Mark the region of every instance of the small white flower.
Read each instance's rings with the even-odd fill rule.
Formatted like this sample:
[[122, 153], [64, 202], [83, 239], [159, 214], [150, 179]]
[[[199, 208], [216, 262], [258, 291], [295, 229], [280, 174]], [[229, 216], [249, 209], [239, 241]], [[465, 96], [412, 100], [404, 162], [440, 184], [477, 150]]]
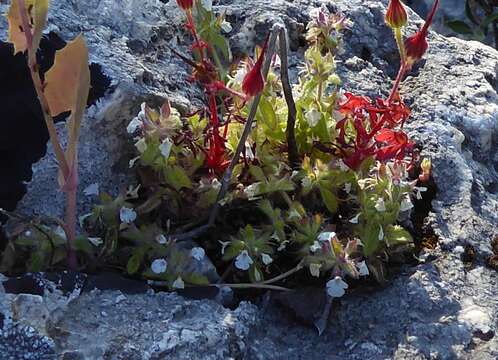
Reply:
[[165, 259], [157, 259], [152, 262], [151, 267], [152, 272], [156, 274], [161, 274], [165, 272], [166, 272], [168, 263], [167, 262]]
[[138, 118], [140, 117], [136, 117], [128, 124], [127, 129], [128, 134], [133, 134], [141, 127], [142, 123], [142, 121]]
[[164, 158], [167, 159], [169, 158], [173, 144], [173, 142], [168, 138], [166, 138], [159, 147], [159, 149]]
[[122, 207], [120, 210], [120, 219], [122, 223], [130, 224], [131, 223], [136, 220], [137, 216], [136, 212], [132, 209], [126, 207]]
[[322, 116], [320, 112], [314, 108], [312, 109], [306, 113], [305, 118], [306, 119], [309, 126], [313, 128], [314, 127], [316, 126], [321, 119]]
[[262, 261], [264, 265], [268, 265], [272, 263], [273, 262], [273, 258], [269, 255], [264, 253], [262, 254], [261, 255]]
[[378, 212], [384, 212], [386, 211], [385, 202], [383, 198], [381, 196], [377, 201], [375, 207]]
[[143, 154], [147, 149], [147, 144], [144, 138], [142, 138], [136, 142], [135, 145], [135, 146], [140, 153]]
[[94, 183], [90, 185], [83, 190], [84, 195], [89, 196], [95, 196], [99, 195], [99, 185], [98, 183]]
[[190, 253], [191, 257], [197, 260], [197, 261], [201, 261], [204, 258], [205, 254], [205, 250], [201, 247], [195, 247], [193, 248], [192, 248]]
[[409, 197], [404, 197], [401, 202], [400, 207], [400, 212], [403, 212], [411, 210], [414, 206], [411, 201]]
[[230, 33], [233, 29], [233, 28], [230, 22], [229, 22], [225, 19], [221, 24], [221, 30], [226, 33]]
[[320, 276], [320, 272], [321, 264], [310, 263], [309, 268], [311, 275], [315, 277], [319, 277]]
[[90, 243], [91, 243], [95, 246], [98, 247], [103, 244], [103, 242], [102, 238], [98, 237], [89, 237], [88, 239]]
[[380, 228], [378, 236], [378, 240], [381, 241], [384, 239], [384, 233], [383, 228], [380, 224]]
[[369, 271], [368, 266], [367, 266], [365, 261], [364, 261], [357, 263], [357, 266], [360, 276], [367, 276], [369, 275]]
[[312, 179], [308, 176], [304, 177], [301, 181], [302, 185], [304, 188], [308, 188], [312, 186]]
[[345, 189], [346, 193], [350, 194], [348, 193], [350, 193], [352, 188], [352, 184], [350, 183], [346, 183], [345, 185]]
[[245, 147], [245, 155], [249, 161], [250, 159], [251, 161], [255, 159], [255, 155], [252, 149], [252, 147], [250, 143], [246, 142]]
[[337, 236], [335, 232], [321, 232], [318, 237], [318, 241], [324, 243], [322, 242], [328, 243], [326, 242], [331, 242], [333, 238], [334, 238]]
[[326, 285], [327, 291], [327, 293], [329, 296], [338, 298], [343, 296], [345, 293], [345, 289], [349, 288], [348, 287], [348, 284], [342, 280], [341, 276], [336, 276], [335, 278], [328, 281]]
[[310, 251], [314, 253], [321, 249], [322, 248], [319, 242], [317, 241], [315, 241], [310, 247]]
[[426, 192], [427, 191], [427, 187], [415, 187], [414, 189], [416, 193], [416, 198], [419, 200], [423, 199], [422, 198], [422, 192]]
[[60, 237], [65, 240], [67, 240], [66, 233], [62, 227], [60, 226], [56, 226], [58, 227], [54, 230], [54, 234]]
[[356, 216], [349, 220], [350, 223], [354, 224], [358, 224], [360, 215], [362, 214], [360, 213], [359, 212]]
[[236, 258], [235, 265], [238, 269], [243, 270], [248, 270], [253, 263], [252, 259], [249, 255], [247, 250], [243, 250]]
[[134, 158], [129, 161], [129, 167], [130, 169], [134, 167], [135, 163], [139, 160], [140, 160], [140, 156], [138, 156]]
[[173, 282], [172, 287], [175, 289], [183, 289], [185, 288], [185, 284], [182, 278], [180, 276]]
[[256, 196], [256, 195], [259, 191], [259, 184], [257, 183], [253, 183], [245, 188], [244, 191], [245, 195], [247, 196], [249, 200], [253, 200]]
[[160, 234], [158, 235], [157, 235], [155, 239], [159, 244], [164, 245], [168, 243], [168, 241], [165, 235], [161, 234]]

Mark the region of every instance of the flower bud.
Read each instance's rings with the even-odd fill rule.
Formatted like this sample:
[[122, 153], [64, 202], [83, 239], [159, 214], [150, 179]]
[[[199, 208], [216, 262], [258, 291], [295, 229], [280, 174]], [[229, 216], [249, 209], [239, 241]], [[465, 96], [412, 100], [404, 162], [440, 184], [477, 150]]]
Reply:
[[392, 28], [400, 28], [406, 25], [408, 18], [407, 13], [403, 4], [400, 0], [390, 0], [390, 2], [386, 13], [385, 20], [388, 25]]
[[421, 29], [413, 35], [405, 40], [405, 47], [407, 59], [407, 64], [411, 66], [423, 57], [428, 48], [428, 44], [426, 39], [428, 32], [429, 27], [431, 24], [439, 3], [439, 0], [436, 0], [430, 13], [427, 18], [425, 23]]
[[257, 61], [252, 68], [246, 75], [242, 83], [242, 90], [248, 97], [252, 97], [258, 94], [263, 91], [265, 83], [262, 72], [262, 67], [264, 58], [268, 43], [268, 38], [267, 38]]
[[192, 9], [193, 5], [193, 0], [177, 0], [177, 4], [184, 10], [188, 10]]

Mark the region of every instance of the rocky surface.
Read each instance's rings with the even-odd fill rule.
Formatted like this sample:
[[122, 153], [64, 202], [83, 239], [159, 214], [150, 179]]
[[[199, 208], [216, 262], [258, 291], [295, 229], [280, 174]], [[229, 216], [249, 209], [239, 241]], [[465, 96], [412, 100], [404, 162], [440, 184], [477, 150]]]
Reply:
[[[423, 146], [423, 153], [433, 158], [435, 179], [438, 190], [428, 222], [439, 236], [439, 248], [421, 254], [421, 265], [404, 268], [402, 273], [384, 289], [365, 294], [351, 294], [334, 305], [329, 329], [319, 338], [314, 329], [301, 326], [272, 303], [257, 307], [245, 303], [232, 312], [210, 300], [196, 301], [186, 300], [173, 294], [133, 294], [116, 303], [119, 293], [109, 290], [85, 292], [70, 301], [60, 297], [45, 319], [39, 317], [44, 311], [31, 312], [25, 301], [40, 309], [53, 302], [50, 294], [20, 299], [12, 295], [1, 295], [0, 336], [0, 352], [14, 358], [50, 359], [65, 352], [64, 358], [113, 359], [207, 359], [243, 358], [250, 359], [493, 359], [498, 358], [498, 273], [484, 266], [486, 257], [491, 253], [490, 240], [497, 235], [498, 209], [498, 52], [482, 44], [451, 39], [432, 33], [427, 58], [415, 68], [402, 86], [403, 95], [413, 110], [409, 131]], [[136, 112], [142, 99], [168, 95], [181, 108], [188, 107], [195, 94], [185, 81], [186, 67], [172, 57], [164, 44], [169, 42], [183, 47], [181, 18], [174, 1], [128, 0], [118, 3], [110, 0], [62, 1], [53, 2], [50, 26], [67, 39], [82, 30], [88, 40], [92, 57], [113, 80], [116, 90], [90, 111], [82, 142], [82, 185], [99, 182], [104, 189], [117, 188], [126, 157], [123, 125]], [[302, 51], [304, 29], [311, 8], [325, 4], [332, 10], [344, 12], [354, 23], [346, 33], [346, 47], [339, 65], [345, 89], [372, 96], [386, 94], [396, 70], [397, 52], [390, 30], [382, 24], [386, 1], [370, 0], [300, 1], [222, 0], [215, 4], [217, 10], [225, 11], [234, 28], [230, 36], [238, 51], [245, 51], [262, 40], [273, 22], [281, 18], [289, 28], [293, 46], [291, 64], [297, 65]], [[60, 203], [47, 200], [56, 193], [47, 183], [55, 180], [55, 164], [50, 154], [36, 169], [30, 195], [20, 208], [46, 212], [60, 211]], [[478, 253], [474, 263], [466, 266], [460, 259], [465, 245], [472, 245]]]

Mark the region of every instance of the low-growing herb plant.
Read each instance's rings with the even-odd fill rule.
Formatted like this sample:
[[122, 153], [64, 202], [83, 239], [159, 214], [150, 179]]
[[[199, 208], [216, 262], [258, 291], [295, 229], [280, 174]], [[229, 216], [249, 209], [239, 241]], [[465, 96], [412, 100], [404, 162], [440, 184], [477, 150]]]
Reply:
[[[66, 193], [66, 211], [65, 222], [60, 222], [64, 238], [67, 243], [67, 254], [68, 266], [74, 270], [77, 266], [77, 261], [75, 250], [77, 216], [76, 199], [78, 180], [78, 150], [79, 132], [85, 109], [90, 87], [90, 73], [88, 65], [88, 52], [83, 36], [79, 36], [56, 53], [53, 67], [42, 78], [37, 61], [37, 51], [46, 25], [49, 6], [49, 0], [12, 0], [7, 16], [9, 29], [7, 41], [13, 44], [15, 53], [27, 52], [27, 63], [49, 134], [59, 168], [59, 185], [61, 190]], [[70, 112], [67, 124], [68, 138], [66, 151], [62, 146], [55, 127], [53, 117], [66, 112]]]
[[[182, 115], [167, 100], [157, 109], [144, 103], [138, 116], [129, 123], [127, 130], [134, 139], [137, 156], [129, 162], [140, 183], [116, 199], [99, 192], [100, 204], [79, 219], [88, 232], [80, 238], [79, 255], [91, 266], [97, 264], [119, 268], [131, 275], [140, 276], [173, 289], [199, 284], [205, 285], [286, 290], [304, 279], [321, 281], [330, 299], [344, 296], [350, 277], [354, 279], [371, 274], [380, 282], [385, 282], [385, 261], [413, 248], [413, 236], [400, 224], [413, 208], [412, 197], [420, 198], [425, 188], [420, 185], [430, 180], [430, 159], [420, 159], [414, 143], [403, 129], [411, 113], [399, 94], [400, 84], [413, 65], [424, 56], [428, 46], [426, 36], [439, 1], [435, 1], [432, 11], [422, 28], [404, 41], [401, 31], [409, 19], [400, 0], [390, 1], [385, 21], [393, 30], [400, 54], [400, 70], [388, 97], [375, 99], [343, 91], [337, 71], [336, 55], [342, 46], [344, 29], [351, 25], [344, 15], [330, 13], [324, 8], [313, 11], [306, 35], [308, 43], [297, 84], [291, 85], [289, 78], [287, 32], [284, 24], [276, 23], [254, 55], [232, 66], [229, 45], [221, 34], [227, 25], [223, 15], [217, 17], [199, 1], [176, 0], [186, 17], [185, 31], [193, 42], [188, 55], [169, 49], [192, 69], [190, 80], [204, 92], [204, 106]], [[197, 265], [208, 256], [223, 276], [214, 285]], [[421, 165], [420, 178], [409, 176]]]

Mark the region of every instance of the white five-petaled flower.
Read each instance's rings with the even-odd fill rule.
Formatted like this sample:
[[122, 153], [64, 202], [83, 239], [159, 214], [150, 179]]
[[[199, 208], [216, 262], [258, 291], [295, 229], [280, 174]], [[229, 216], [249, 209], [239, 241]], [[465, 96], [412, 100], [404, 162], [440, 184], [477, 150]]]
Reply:
[[193, 248], [192, 248], [190, 253], [192, 258], [193, 258], [198, 261], [200, 261], [204, 258], [205, 254], [205, 250], [201, 247], [195, 247]]
[[321, 119], [321, 115], [322, 116], [320, 112], [314, 108], [312, 109], [306, 113], [305, 118], [309, 126], [313, 128], [314, 127], [316, 126]]
[[368, 276], [369, 274], [369, 270], [367, 265], [365, 261], [364, 261], [357, 263], [357, 266], [359, 273], [360, 276]]
[[183, 289], [185, 288], [185, 284], [183, 280], [179, 275], [178, 278], [173, 282], [172, 287], [175, 289]]
[[83, 190], [84, 195], [89, 196], [95, 196], [99, 195], [99, 185], [98, 183], [94, 183], [90, 185]]
[[262, 261], [264, 265], [268, 265], [272, 263], [273, 262], [273, 258], [269, 255], [265, 253], [261, 254]]
[[120, 219], [122, 223], [130, 224], [131, 223], [136, 220], [137, 216], [136, 212], [132, 209], [126, 207], [122, 207], [120, 210]]
[[248, 270], [253, 263], [252, 259], [249, 255], [247, 250], [244, 250], [240, 252], [240, 253], [236, 258], [235, 264], [236, 268], [240, 269], [241, 270]]
[[128, 125], [127, 127], [127, 131], [129, 134], [133, 134], [142, 126], [142, 122], [139, 117], [135, 117]]
[[327, 294], [331, 297], [335, 297], [337, 298], [342, 297], [345, 293], [345, 289], [349, 288], [348, 287], [348, 284], [342, 280], [341, 276], [336, 276], [335, 278], [328, 281], [326, 285], [327, 290]]
[[354, 224], [358, 224], [360, 215], [362, 214], [360, 213], [359, 212], [356, 216], [349, 220], [350, 223]]
[[168, 263], [167, 262], [165, 259], [157, 259], [152, 262], [151, 267], [152, 272], [156, 274], [161, 274], [165, 272], [166, 272]]
[[383, 198], [381, 196], [377, 201], [375, 207], [378, 212], [384, 212], [386, 211], [385, 202]]
[[167, 244], [168, 241], [165, 235], [161, 234], [160, 234], [158, 235], [157, 235], [155, 239], [159, 244], [163, 245]]
[[315, 277], [319, 277], [320, 276], [320, 272], [321, 264], [311, 263], [309, 266], [309, 268], [311, 275]]
[[161, 144], [159, 147], [161, 154], [165, 159], [168, 159], [170, 155], [173, 144], [173, 142], [168, 138], [166, 138]]

